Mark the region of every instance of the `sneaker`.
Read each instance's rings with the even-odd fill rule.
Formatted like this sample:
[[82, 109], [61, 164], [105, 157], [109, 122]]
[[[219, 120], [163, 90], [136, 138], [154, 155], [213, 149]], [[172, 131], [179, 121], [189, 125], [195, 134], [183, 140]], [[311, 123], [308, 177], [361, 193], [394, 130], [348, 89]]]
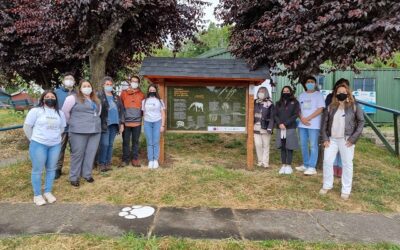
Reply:
[[263, 165], [263, 163], [262, 162], [258, 162], [256, 166], [258, 167], [262, 167]]
[[33, 198], [34, 203], [38, 206], [41, 206], [46, 204], [46, 202], [42, 195], [37, 195], [39, 196], [34, 196], [34, 200]]
[[341, 197], [343, 200], [348, 200], [350, 195], [351, 194], [345, 194], [343, 193], [342, 192]]
[[103, 173], [107, 171], [106, 166], [107, 165], [102, 164], [98, 164], [98, 168], [100, 172], [104, 172]]
[[300, 166], [295, 168], [297, 171], [303, 172], [307, 170], [307, 168], [303, 165]]
[[154, 160], [153, 163], [153, 169], [155, 169], [159, 168], [159, 164], [157, 160]]
[[329, 189], [327, 189], [321, 188], [319, 192], [320, 195], [326, 195], [328, 193]]
[[131, 162], [133, 167], [141, 167], [141, 165], [139, 161], [140, 160], [132, 160]]
[[111, 163], [107, 163], [106, 165], [105, 163], [105, 170], [107, 171], [111, 171], [112, 169], [112, 164]]
[[152, 169], [154, 165], [154, 161], [149, 161], [148, 166], [149, 169]]
[[270, 166], [267, 164], [263, 163], [262, 166], [263, 168], [268, 169]]
[[55, 202], [56, 200], [55, 196], [51, 193], [49, 191], [48, 193], [44, 193], [44, 196], [48, 203], [50, 203], [50, 204]]
[[286, 166], [287, 165], [282, 165], [281, 169], [279, 170], [279, 174], [285, 174]]
[[94, 181], [93, 177], [88, 177], [90, 178], [83, 178], [89, 183], [93, 183]]
[[305, 172], [304, 170], [304, 175], [311, 176], [312, 175], [316, 175], [317, 173], [316, 169], [314, 168], [308, 168]]
[[286, 165], [285, 169], [284, 170], [284, 174], [288, 174], [289, 175], [293, 173], [293, 169], [292, 169], [291, 165]]

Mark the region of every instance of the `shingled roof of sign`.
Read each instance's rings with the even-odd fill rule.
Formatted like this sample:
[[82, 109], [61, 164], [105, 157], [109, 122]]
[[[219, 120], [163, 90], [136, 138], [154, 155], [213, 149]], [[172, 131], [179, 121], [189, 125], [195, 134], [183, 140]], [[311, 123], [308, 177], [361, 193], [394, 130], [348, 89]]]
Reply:
[[257, 80], [270, 78], [269, 70], [266, 66], [257, 68], [256, 70], [251, 70], [246, 62], [241, 59], [220, 59], [198, 58], [174, 58], [152, 57], [146, 57], [142, 63], [140, 74], [141, 75], [149, 77], [153, 76], [169, 78], [177, 77], [182, 78], [186, 77], [191, 78], [215, 78], [238, 79], [252, 79]]

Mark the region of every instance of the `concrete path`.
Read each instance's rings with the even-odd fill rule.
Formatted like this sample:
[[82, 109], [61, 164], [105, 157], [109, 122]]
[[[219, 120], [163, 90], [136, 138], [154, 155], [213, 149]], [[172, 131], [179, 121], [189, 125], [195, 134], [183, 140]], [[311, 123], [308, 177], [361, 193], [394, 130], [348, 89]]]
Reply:
[[180, 208], [170, 207], [156, 208], [156, 212], [152, 216], [142, 219], [136, 219], [128, 220], [118, 215], [124, 206], [102, 205], [90, 205], [59, 203], [38, 207], [29, 203], [0, 203], [0, 237], [6, 237], [24, 234], [62, 233], [88, 233], [109, 236], [120, 236], [127, 232], [133, 232], [139, 235], [173, 236], [178, 237], [217, 239], [232, 238], [238, 239], [261, 240], [280, 239], [291, 240], [345, 242], [388, 242], [400, 244], [400, 214], [384, 215], [378, 214], [348, 213], [317, 211], [307, 212], [283, 210], [245, 210], [225, 208], [218, 209], [202, 208]]

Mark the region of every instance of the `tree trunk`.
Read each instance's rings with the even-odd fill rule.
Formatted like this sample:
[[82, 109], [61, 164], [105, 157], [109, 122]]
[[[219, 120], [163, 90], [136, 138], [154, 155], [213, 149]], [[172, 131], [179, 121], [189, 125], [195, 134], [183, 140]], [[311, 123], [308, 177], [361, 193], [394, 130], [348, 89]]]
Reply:
[[116, 19], [110, 24], [108, 28], [100, 37], [98, 41], [92, 48], [89, 53], [89, 58], [91, 78], [91, 82], [96, 90], [101, 84], [101, 82], [105, 75], [106, 65], [106, 61], [110, 51], [114, 48], [115, 44], [115, 38], [124, 23], [128, 20], [128, 16], [126, 16]]

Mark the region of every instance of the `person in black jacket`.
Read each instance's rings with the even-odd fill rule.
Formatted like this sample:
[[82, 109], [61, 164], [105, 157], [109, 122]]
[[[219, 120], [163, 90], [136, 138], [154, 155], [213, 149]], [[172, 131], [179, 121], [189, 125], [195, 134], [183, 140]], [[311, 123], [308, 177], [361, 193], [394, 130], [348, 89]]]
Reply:
[[300, 107], [299, 103], [295, 98], [293, 89], [289, 86], [285, 86], [281, 92], [281, 96], [279, 100], [275, 106], [274, 119], [277, 127], [276, 140], [276, 145], [281, 151], [281, 156], [282, 166], [278, 174], [292, 174], [293, 170], [291, 164], [292, 164], [293, 152], [294, 150], [299, 148], [298, 137], [296, 132], [297, 124], [296, 120], [299, 116], [300, 112]]
[[257, 93], [257, 98], [254, 105], [254, 139], [256, 151], [258, 162], [257, 166], [267, 168], [269, 167], [269, 158], [270, 144], [271, 136], [274, 124], [273, 118], [274, 106], [266, 87], [260, 87]]
[[113, 81], [111, 77], [105, 77], [103, 80], [103, 90], [99, 91], [98, 95], [102, 105], [101, 120], [101, 126], [102, 130], [100, 143], [98, 152], [97, 161], [98, 167], [101, 172], [103, 172], [111, 170], [111, 165], [113, 146], [114, 140], [116, 135], [123, 132], [124, 127], [122, 123], [123, 119], [122, 105], [120, 98], [113, 90]]
[[[333, 97], [333, 93], [338, 86], [342, 84], [346, 84], [349, 88], [350, 86], [350, 84], [348, 80], [343, 78], [340, 78], [335, 84], [333, 88], [332, 93], [328, 94], [325, 100], [326, 107], [328, 107], [332, 102]], [[342, 174], [342, 162], [340, 154], [340, 152], [339, 151], [335, 159], [333, 168], [334, 172], [334, 176], [341, 178]]]

